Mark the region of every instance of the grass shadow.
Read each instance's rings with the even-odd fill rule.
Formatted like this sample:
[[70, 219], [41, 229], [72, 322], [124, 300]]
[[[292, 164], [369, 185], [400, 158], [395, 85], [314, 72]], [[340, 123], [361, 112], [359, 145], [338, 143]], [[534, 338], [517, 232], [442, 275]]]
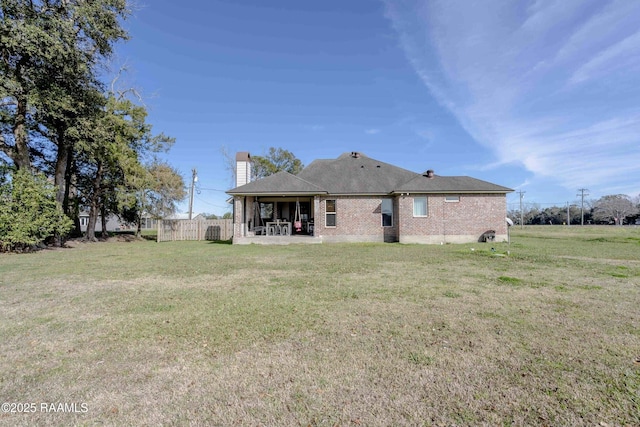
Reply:
[[208, 241], [208, 244], [223, 245], [231, 245], [232, 243], [232, 239], [227, 239], [229, 240], [214, 240]]

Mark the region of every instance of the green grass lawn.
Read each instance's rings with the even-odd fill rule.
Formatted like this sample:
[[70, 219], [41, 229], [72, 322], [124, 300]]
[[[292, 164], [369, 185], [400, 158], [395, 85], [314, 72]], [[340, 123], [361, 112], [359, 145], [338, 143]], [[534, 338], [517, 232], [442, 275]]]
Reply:
[[[456, 245], [342, 244], [274, 246], [242, 246], [205, 242], [129, 242], [78, 244], [74, 247], [22, 255], [0, 254], [0, 395], [2, 402], [37, 403], [33, 413], [0, 413], [0, 425], [330, 425], [584, 425], [635, 426], [640, 424], [640, 227], [610, 227], [548, 226], [511, 229], [512, 242]], [[41, 403], [77, 403], [78, 413], [42, 412]]]

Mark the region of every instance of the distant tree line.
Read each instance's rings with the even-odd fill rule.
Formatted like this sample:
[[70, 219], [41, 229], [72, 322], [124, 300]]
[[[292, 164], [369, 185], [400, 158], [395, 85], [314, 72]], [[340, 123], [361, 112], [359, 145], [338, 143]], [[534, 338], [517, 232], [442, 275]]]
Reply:
[[221, 216], [219, 216], [215, 214], [208, 213], [202, 214], [204, 215], [206, 219], [212, 220], [221, 219], [231, 219], [234, 217], [233, 216], [232, 212], [226, 212]]
[[[38, 243], [53, 236], [58, 244], [68, 235], [80, 233], [79, 213], [86, 210], [89, 215], [86, 238], [94, 241], [97, 218], [102, 218], [104, 234], [108, 215], [115, 214], [127, 222], [140, 224], [143, 213], [161, 216], [175, 210], [175, 203], [185, 197], [184, 180], [172, 166], [158, 159], [158, 155], [171, 147], [175, 140], [163, 134], [153, 134], [151, 125], [146, 122], [147, 111], [134, 89], [117, 87], [119, 72], [108, 85], [99, 78], [112, 54], [115, 43], [127, 39], [128, 35], [121, 24], [131, 14], [128, 0], [3, 0], [0, 6], [0, 191], [0, 249], [9, 250]], [[52, 224], [41, 226], [35, 234], [24, 218], [45, 217]], [[55, 203], [43, 203], [51, 198]]]
[[585, 201], [584, 210], [578, 203], [562, 206], [555, 206], [542, 208], [537, 204], [523, 204], [522, 212], [519, 208], [509, 210], [508, 215], [516, 224], [520, 224], [522, 219], [522, 225], [577, 224], [613, 224], [618, 225], [633, 224], [640, 219], [640, 195], [634, 198], [621, 194], [604, 196], [596, 200]]

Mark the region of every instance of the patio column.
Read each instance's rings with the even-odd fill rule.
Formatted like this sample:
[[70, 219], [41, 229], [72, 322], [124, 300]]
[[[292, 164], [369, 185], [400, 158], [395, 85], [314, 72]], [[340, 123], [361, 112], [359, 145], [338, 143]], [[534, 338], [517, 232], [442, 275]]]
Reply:
[[246, 197], [242, 196], [234, 196], [234, 236], [241, 237], [246, 237], [246, 205], [245, 201]]

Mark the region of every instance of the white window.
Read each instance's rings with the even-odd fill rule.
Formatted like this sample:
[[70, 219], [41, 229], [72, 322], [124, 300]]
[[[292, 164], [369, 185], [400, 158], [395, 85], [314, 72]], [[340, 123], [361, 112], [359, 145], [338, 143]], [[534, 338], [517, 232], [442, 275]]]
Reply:
[[389, 227], [393, 226], [393, 199], [382, 199], [381, 207], [382, 225], [384, 227]]
[[326, 200], [325, 203], [325, 211], [326, 219], [325, 223], [327, 227], [335, 227], [336, 225], [336, 200]]
[[81, 217], [80, 220], [80, 225], [83, 226], [87, 226], [88, 218], [84, 217]]
[[460, 196], [445, 196], [445, 202], [459, 202], [460, 200]]
[[427, 201], [427, 197], [414, 197], [413, 202], [413, 216], [416, 217], [426, 217], [428, 213]]

